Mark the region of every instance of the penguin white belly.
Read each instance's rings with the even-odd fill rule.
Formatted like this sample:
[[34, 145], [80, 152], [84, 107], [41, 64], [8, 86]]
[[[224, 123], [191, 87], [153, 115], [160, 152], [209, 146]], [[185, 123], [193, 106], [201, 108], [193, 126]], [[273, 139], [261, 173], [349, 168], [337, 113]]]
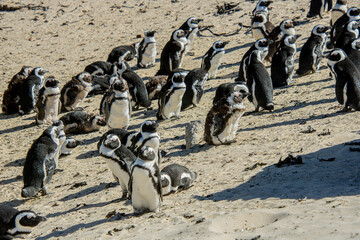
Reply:
[[155, 64], [156, 52], [156, 43], [149, 43], [146, 48], [144, 53], [142, 55], [142, 60], [141, 64], [142, 64], [146, 67], [153, 66]]
[[313, 56], [312, 63], [312, 68], [315, 73], [317, 71], [319, 66], [318, 66], [317, 62], [318, 56], [316, 52], [317, 47], [314, 47], [312, 53], [312, 58]]
[[127, 191], [128, 189], [128, 184], [130, 177], [128, 172], [123, 170], [120, 166], [116, 161], [117, 160], [107, 159], [106, 160], [107, 164], [112, 173], [116, 176], [123, 191]]
[[188, 36], [189, 45], [191, 45], [195, 39], [197, 35], [199, 29], [198, 28], [194, 28]]
[[258, 102], [256, 98], [256, 94], [255, 89], [256, 91], [256, 84], [254, 80], [251, 87], [252, 102], [256, 109], [258, 106]]
[[263, 34], [263, 32], [261, 28], [252, 28], [252, 34], [256, 41], [260, 39], [265, 37]]
[[236, 112], [229, 118], [225, 128], [223, 132], [217, 136], [219, 141], [220, 139], [221, 143], [225, 143], [234, 140], [237, 131], [240, 118], [243, 114], [245, 112], [241, 111], [243, 112]]
[[223, 57], [224, 53], [225, 52], [219, 52], [221, 53], [217, 53], [211, 60], [211, 66], [208, 72], [209, 72], [209, 78], [216, 78], [217, 71], [219, 66], [220, 66], [222, 57]]
[[158, 193], [156, 188], [154, 187], [153, 178], [149, 176], [149, 171], [135, 166], [132, 173], [132, 202], [134, 210], [142, 211], [145, 210], [154, 211], [158, 211], [161, 205], [159, 193]]
[[59, 95], [54, 95], [56, 96], [48, 96], [46, 102], [45, 109], [45, 113], [44, 122], [46, 123], [50, 123], [55, 121], [58, 120], [59, 99]]
[[167, 103], [164, 105], [163, 110], [163, 114], [166, 119], [168, 119], [174, 116], [177, 117], [179, 116], [182, 103], [182, 98], [185, 92], [186, 88], [182, 88], [180, 89], [176, 89], [172, 95], [170, 97]]
[[108, 126], [111, 128], [122, 128], [126, 129], [128, 127], [130, 120], [130, 113], [129, 104], [128, 100], [115, 100], [112, 104], [110, 110], [110, 112], [108, 122]]

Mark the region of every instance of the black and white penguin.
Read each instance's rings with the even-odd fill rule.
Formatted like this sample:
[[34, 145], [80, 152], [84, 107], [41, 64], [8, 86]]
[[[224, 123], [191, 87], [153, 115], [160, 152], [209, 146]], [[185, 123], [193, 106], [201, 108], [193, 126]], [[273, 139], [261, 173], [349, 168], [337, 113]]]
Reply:
[[[128, 131], [124, 129], [120, 129], [116, 128], [115, 129], [111, 129], [102, 135], [97, 145], [98, 150], [105, 139], [107, 139], [107, 136], [110, 135], [115, 135], [120, 139], [121, 143], [121, 144], [130, 149], [134, 141], [138, 141], [140, 139], [141, 135], [142, 134], [138, 131]], [[137, 153], [135, 152], [131, 151], [135, 154]], [[137, 138], [137, 140], [134, 139]]]
[[289, 35], [285, 35], [281, 43], [279, 48], [273, 57], [271, 65], [271, 77], [272, 83], [274, 88], [288, 85], [292, 82], [292, 78], [294, 73], [294, 59], [296, 52], [296, 41], [301, 35], [294, 35], [296, 36]]
[[341, 34], [337, 40], [335, 44], [336, 49], [337, 48], [341, 48], [341, 49], [347, 44], [353, 40], [359, 38], [359, 31], [360, 21], [352, 21], [348, 22], [344, 29], [343, 29]]
[[27, 154], [23, 170], [23, 176], [24, 186], [22, 190], [21, 197], [33, 197], [41, 190], [42, 194], [45, 195], [47, 194], [47, 185], [50, 181], [57, 167], [58, 163], [57, 164], [60, 153], [60, 150], [66, 138], [64, 131], [64, 124], [60, 121], [55, 121], [53, 125], [47, 128], [39, 138], [34, 141], [32, 145]]
[[167, 42], [162, 51], [160, 59], [160, 68], [156, 75], [168, 75], [174, 70], [181, 67], [182, 62], [184, 55], [185, 47], [188, 43], [186, 31], [182, 30], [183, 29], [178, 29], [173, 32], [171, 36], [171, 39]]
[[326, 56], [328, 59], [328, 66], [336, 80], [335, 86], [335, 90], [337, 100], [340, 104], [344, 105], [343, 111], [348, 111], [351, 109], [355, 109], [356, 111], [360, 111], [360, 73], [357, 69], [353, 62], [348, 58], [345, 52], [341, 49], [335, 49]]
[[61, 148], [60, 152], [60, 156], [69, 155], [70, 155], [75, 148], [81, 144], [85, 143], [84, 142], [70, 137], [66, 137], [66, 139], [64, 143]]
[[20, 97], [21, 87], [24, 81], [26, 80], [33, 68], [28, 66], [23, 66], [19, 72], [13, 76], [8, 85], [8, 86], [3, 95], [2, 104], [2, 112], [5, 114], [11, 114], [18, 113], [19, 111]]
[[181, 111], [191, 106], [195, 106], [196, 107], [199, 103], [203, 95], [204, 91], [204, 83], [209, 79], [209, 75], [208, 71], [202, 68], [196, 68], [192, 70], [186, 75], [186, 76], [184, 81], [186, 86], [186, 89], [182, 99]]
[[267, 15], [264, 13], [256, 13], [254, 17], [252, 18], [251, 25], [252, 34], [256, 41], [263, 38], [267, 38], [266, 39], [270, 36], [269, 35], [275, 27], [268, 19]]
[[159, 106], [158, 111], [156, 116], [158, 120], [170, 119], [172, 117], [178, 118], [179, 116], [182, 104], [182, 99], [184, 94], [186, 90], [186, 86], [184, 80], [184, 76], [180, 73], [174, 73], [171, 79], [169, 79], [167, 83], [163, 86], [159, 95], [158, 106]]
[[157, 75], [159, 76], [150, 77], [148, 81], [147, 81], [145, 85], [148, 93], [148, 96], [149, 100], [159, 99], [159, 94], [163, 86], [166, 84], [168, 77], [167, 75]]
[[217, 90], [213, 101], [213, 105], [206, 118], [204, 132], [204, 140], [209, 144], [213, 145], [230, 144], [235, 142], [234, 138], [235, 138], [240, 118], [245, 111], [244, 99], [249, 95], [249, 90], [245, 84], [235, 83], [226, 83], [220, 85]]
[[224, 47], [230, 42], [228, 41], [215, 41], [212, 46], [206, 53], [202, 58], [202, 62], [201, 67], [202, 68], [208, 71], [209, 75], [209, 78], [216, 78], [216, 75], [222, 59], [225, 54], [225, 50]]
[[66, 112], [67, 111], [72, 111], [76, 109], [86, 97], [88, 94], [92, 89], [92, 78], [90, 74], [86, 72], [82, 72], [74, 77], [70, 81], [65, 84], [61, 90], [60, 101], [61, 99], [62, 107], [62, 111]]
[[326, 31], [330, 29], [330, 27], [327, 27], [321, 24], [314, 27], [310, 36], [302, 47], [299, 58], [299, 67], [295, 73], [301, 76], [309, 74], [314, 73], [319, 69], [319, 65], [324, 53], [324, 51], [326, 44], [327, 35]]
[[350, 42], [346, 45], [345, 45], [343, 49], [346, 54], [347, 54], [348, 58], [352, 61], [359, 71], [360, 73], [360, 38], [359, 38]]
[[37, 99], [39, 91], [41, 88], [43, 84], [44, 80], [44, 75], [47, 71], [40, 67], [37, 67], [32, 70], [26, 80], [22, 82], [21, 86], [20, 97], [20, 108], [19, 113], [22, 114], [26, 114], [30, 113], [34, 109]]
[[35, 119], [37, 124], [45, 124], [52, 123], [58, 119], [58, 114], [60, 113], [61, 109], [59, 82], [53, 77], [48, 77], [45, 81], [44, 86], [40, 89], [36, 104], [36, 109], [37, 114]]
[[171, 193], [174, 193], [178, 191], [185, 190], [191, 187], [192, 182], [197, 178], [197, 173], [189, 170], [187, 167], [177, 164], [170, 164], [161, 170], [160, 174], [161, 178], [162, 191], [163, 195], [167, 195]]
[[198, 33], [199, 29], [198, 30], [199, 25], [198, 24], [204, 19], [200, 19], [195, 17], [191, 17], [189, 18], [178, 28], [184, 30], [186, 33], [187, 43], [185, 47], [185, 55], [190, 49], [191, 45], [194, 41]]
[[145, 146], [138, 150], [138, 156], [135, 162], [131, 166], [131, 176], [129, 182], [129, 191], [133, 207], [135, 213], [138, 214], [146, 212], [158, 212], [160, 208], [162, 200], [162, 191], [160, 173], [159, 168], [155, 160], [155, 151], [150, 147]]
[[137, 66], [140, 68], [149, 68], [154, 66], [155, 64], [155, 60], [157, 52], [156, 49], [156, 41], [154, 36], [156, 32], [157, 31], [146, 30], [144, 33], [144, 39], [140, 42], [138, 50], [138, 61]]
[[263, 59], [267, 56], [268, 52], [268, 48], [271, 41], [268, 40], [264, 38], [256, 41], [243, 56], [242, 60], [241, 60], [239, 69], [238, 78], [235, 79], [236, 82], [246, 82], [247, 78], [246, 76], [247, 68], [247, 67], [249, 63], [249, 58], [252, 52], [256, 50], [260, 50], [262, 54], [262, 59]]
[[348, 9], [347, 4], [347, 0], [337, 0], [335, 5], [331, 11], [330, 27], [331, 26], [333, 26], [336, 21], [345, 14], [346, 14]]
[[108, 134], [105, 139], [102, 139], [99, 149], [99, 154], [106, 158], [106, 162], [114, 177], [119, 183], [122, 189], [123, 193], [122, 198], [127, 198], [128, 192], [128, 185], [130, 177], [130, 167], [132, 163], [136, 161], [136, 156], [126, 147], [122, 143], [118, 136], [114, 134]]
[[259, 111], [260, 107], [266, 110], [272, 111], [274, 109], [273, 96], [273, 87], [272, 82], [270, 76], [262, 62], [262, 54], [260, 50], [256, 50], [252, 52], [249, 58], [249, 64], [247, 68], [247, 81], [246, 83], [251, 94], [248, 97], [249, 101], [255, 106], [255, 112]]
[[135, 43], [131, 45], [124, 45], [116, 47], [111, 51], [108, 57], [107, 62], [113, 63], [117, 62], [126, 61], [130, 61], [137, 57], [138, 53], [138, 51], [139, 43]]
[[13, 237], [17, 237], [21, 234], [27, 234], [31, 233], [32, 229], [37, 226], [42, 222], [46, 221], [45, 217], [40, 216], [34, 212], [29, 210], [24, 210], [20, 211], [12, 207], [8, 206], [4, 204], [0, 204], [0, 239], [13, 239]]
[[105, 117], [107, 125], [111, 128], [121, 128], [125, 129], [129, 126], [131, 115], [131, 97], [129, 91], [128, 85], [125, 80], [121, 79], [117, 79], [112, 85], [108, 93], [104, 95], [103, 100], [102, 98], [100, 109], [101, 107], [101, 112]]
[[100, 115], [90, 114], [87, 113], [83, 111], [73, 111], [64, 115], [60, 118], [64, 125], [64, 130], [66, 134], [83, 134], [92, 132], [97, 131], [102, 127], [106, 125], [106, 122], [104, 117]]
[[114, 64], [109, 62], [101, 61], [97, 61], [95, 62], [90, 64], [85, 67], [84, 72], [86, 72], [92, 75], [111, 75], [115, 73], [114, 70]]
[[259, 0], [255, 8], [253, 9], [252, 14], [254, 16], [258, 13], [266, 13], [267, 18], [269, 13], [269, 9], [268, 9], [270, 4], [274, 2], [273, 1], [265, 0]]
[[329, 11], [332, 9], [333, 5], [333, 0], [311, 0], [310, 3], [310, 9], [307, 15], [307, 18], [314, 18], [312, 17], [320, 16], [320, 18], [322, 18], [324, 13]]

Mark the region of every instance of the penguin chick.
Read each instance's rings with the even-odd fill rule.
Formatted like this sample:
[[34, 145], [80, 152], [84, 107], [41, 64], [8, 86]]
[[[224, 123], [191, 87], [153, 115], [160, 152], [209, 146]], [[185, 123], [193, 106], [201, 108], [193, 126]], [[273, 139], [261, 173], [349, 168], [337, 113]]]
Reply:
[[156, 51], [156, 41], [154, 37], [156, 31], [155, 31], [148, 30], [144, 32], [144, 39], [140, 42], [138, 52], [138, 61], [137, 66], [140, 68], [149, 68], [154, 66], [155, 64], [155, 60], [157, 52]]
[[224, 47], [230, 42], [228, 41], [215, 41], [212, 46], [206, 53], [203, 57], [202, 60], [201, 68], [207, 70], [209, 74], [209, 78], [216, 78], [217, 70], [218, 72], [218, 67], [220, 66], [223, 55], [224, 57], [225, 51]]
[[111, 51], [108, 57], [107, 62], [112, 63], [124, 61], [130, 61], [137, 57], [138, 53], [138, 51], [139, 43], [134, 43], [130, 45], [124, 45], [116, 47]]
[[60, 156], [66, 155], [70, 155], [75, 148], [79, 145], [85, 143], [82, 141], [80, 141], [70, 137], [67, 137], [64, 143], [61, 148], [60, 152]]
[[61, 117], [60, 119], [64, 124], [64, 130], [66, 134], [84, 134], [92, 132], [97, 131], [102, 127], [106, 125], [106, 122], [104, 117], [100, 115], [90, 114], [87, 113], [83, 111], [75, 111], [68, 113]]
[[147, 81], [145, 85], [148, 93], [148, 96], [149, 100], [159, 99], [159, 94], [163, 86], [166, 84], [168, 77], [167, 75], [157, 75], [159, 76], [150, 77], [148, 81]]

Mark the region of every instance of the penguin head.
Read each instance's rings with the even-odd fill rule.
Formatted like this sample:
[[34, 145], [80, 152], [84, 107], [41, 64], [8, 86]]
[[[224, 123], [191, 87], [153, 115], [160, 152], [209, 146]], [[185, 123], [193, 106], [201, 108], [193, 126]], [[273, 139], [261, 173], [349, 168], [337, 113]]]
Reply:
[[35, 75], [40, 78], [42, 78], [47, 71], [48, 73], [48, 71], [40, 67], [36, 67], [36, 69], [35, 67], [29, 75]]
[[245, 84], [237, 84], [233, 86], [232, 92], [230, 96], [230, 100], [235, 104], [242, 103], [245, 98], [250, 95], [248, 88]]
[[104, 139], [103, 145], [107, 148], [112, 149], [116, 149], [120, 147], [121, 146], [121, 142], [118, 136], [114, 134], [109, 134], [108, 136], [107, 134], [105, 141]]
[[44, 83], [45, 88], [57, 88], [59, 83], [60, 82], [56, 80], [55, 77], [52, 76], [48, 77], [45, 81], [45, 85]]
[[188, 26], [190, 27], [188, 28], [197, 28], [199, 23], [199, 22], [203, 21], [203, 19], [199, 19], [195, 17], [191, 17], [186, 21]]
[[265, 13], [261, 12], [256, 12], [254, 17], [253, 18], [253, 22], [252, 27], [254, 27], [254, 28], [263, 26], [267, 21], [267, 15]]
[[93, 127], [97, 129], [99, 129], [101, 127], [106, 126], [106, 121], [103, 115], [99, 115], [91, 114], [90, 116], [90, 120]]
[[79, 145], [85, 143], [82, 141], [80, 141], [73, 138], [66, 138], [66, 140], [64, 144], [66, 147], [67, 148], [72, 149], [78, 146]]
[[228, 41], [216, 41], [215, 43], [214, 41], [212, 48], [216, 51], [220, 51], [224, 50], [224, 47], [230, 42]]
[[156, 32], [156, 31], [149, 30], [145, 30], [144, 32], [144, 36], [147, 37], [154, 37], [154, 36]]
[[13, 219], [15, 226], [13, 229], [9, 229], [8, 232], [13, 235], [17, 234], [18, 233], [30, 233], [32, 228], [36, 226], [41, 222], [46, 221], [46, 218], [38, 215], [34, 212], [29, 210], [23, 210], [25, 211], [20, 211], [15, 215]]
[[177, 73], [174, 73], [171, 79], [172, 82], [175, 83], [183, 83], [185, 79], [185, 76], [179, 72], [175, 72]]
[[272, 41], [265, 38], [260, 38], [262, 39], [258, 39], [255, 43], [255, 49], [260, 50], [264, 50], [268, 49], [269, 46]]
[[120, 61], [117, 63], [115, 63], [117, 69], [116, 69], [118, 76], [122, 76], [123, 73], [127, 70], [127, 66], [125, 62], [124, 61]]
[[355, 38], [358, 38], [359, 36], [359, 29], [358, 31], [359, 26], [359, 22], [357, 21], [350, 21], [347, 25], [347, 31], [350, 32], [354, 33], [355, 34]]
[[342, 49], [338, 48], [336, 48], [327, 55], [324, 57], [328, 58], [328, 65], [331, 67], [335, 65], [337, 63], [342, 61], [346, 59], [347, 55], [346, 54]]
[[144, 132], [151, 133], [156, 133], [157, 131], [157, 129], [159, 125], [156, 121], [150, 120], [148, 120], [141, 124], [141, 125], [140, 129], [141, 133], [146, 133]]
[[20, 69], [20, 74], [24, 76], [24, 77], [28, 77], [31, 72], [32, 72], [33, 68], [29, 66], [23, 66], [21, 70]]
[[75, 79], [79, 80], [82, 83], [88, 84], [91, 83], [92, 79], [91, 75], [87, 72], [82, 72], [75, 76]]
[[327, 32], [325, 31], [327, 31], [332, 27], [321, 25], [323, 24], [318, 24], [320, 25], [317, 25], [313, 28], [312, 33], [313, 34], [319, 36], [321, 36]]
[[356, 7], [353, 7], [349, 8], [347, 12], [347, 16], [348, 16], [350, 21], [357, 20], [359, 20], [360, 18], [360, 9], [359, 9]]
[[356, 39], [352, 41], [351, 44], [351, 48], [355, 50], [360, 51], [360, 39]]
[[274, 2], [272, 1], [265, 0], [261, 0], [258, 2], [258, 6], [263, 7], [267, 7], [272, 3]]
[[175, 30], [172, 34], [172, 36], [171, 40], [178, 41], [187, 41], [185, 37], [186, 37], [187, 33], [187, 32], [181, 29], [177, 29], [179, 30]]
[[294, 45], [296, 41], [301, 35], [285, 35], [283, 39], [285, 45], [288, 46], [294, 46]]
[[295, 31], [293, 21], [289, 19], [285, 19], [287, 20], [282, 21], [280, 25], [280, 30], [285, 33], [289, 35], [295, 35]]
[[139, 149], [138, 150], [138, 158], [139, 158], [144, 161], [153, 161], [155, 159], [155, 155], [156, 156], [153, 148], [148, 146], [145, 146]]
[[111, 86], [114, 91], [123, 92], [127, 91], [129, 89], [126, 81], [122, 79], [117, 79]]

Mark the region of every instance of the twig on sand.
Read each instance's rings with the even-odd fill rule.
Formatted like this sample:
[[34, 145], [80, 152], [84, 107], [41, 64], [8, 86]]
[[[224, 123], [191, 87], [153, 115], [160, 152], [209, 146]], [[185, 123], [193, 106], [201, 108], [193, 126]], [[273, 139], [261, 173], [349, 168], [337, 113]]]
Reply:
[[39, 5], [29, 4], [27, 5], [11, 6], [7, 4], [0, 4], [0, 11], [16, 11], [25, 8], [29, 10], [41, 10], [46, 11], [49, 7]]
[[215, 26], [211, 25], [207, 26], [201, 26], [199, 29], [199, 35], [201, 36], [205, 36], [200, 33], [201, 32], [206, 31], [206, 30], [210, 32], [212, 35], [217, 36], [231, 36], [235, 35], [239, 33], [243, 27], [247, 27], [245, 26], [241, 23], [239, 23], [240, 28], [239, 28], [232, 32], [224, 33], [215, 33], [210, 29]]

